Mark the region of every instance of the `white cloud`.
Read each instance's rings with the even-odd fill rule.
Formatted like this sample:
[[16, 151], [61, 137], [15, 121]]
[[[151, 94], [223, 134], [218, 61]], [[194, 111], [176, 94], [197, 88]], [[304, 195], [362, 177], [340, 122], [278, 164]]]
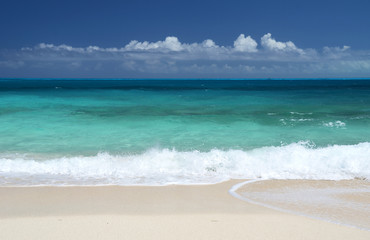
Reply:
[[327, 53], [338, 52], [344, 52], [350, 49], [350, 46], [343, 45], [345, 46], [341, 47], [327, 47], [327, 46], [323, 48], [323, 51]]
[[138, 50], [162, 50], [177, 51], [181, 51], [184, 49], [181, 43], [178, 39], [177, 37], [171, 36], [167, 36], [164, 41], [150, 42], [146, 41], [142, 42], [140, 42], [136, 40], [131, 41], [130, 43], [125, 46], [125, 49], [129, 51]]
[[277, 41], [273, 38], [271, 37], [271, 33], [266, 33], [261, 39], [261, 44], [265, 49], [273, 51], [295, 52], [301, 53], [301, 54], [305, 52], [301, 49], [297, 48], [293, 42], [292, 41], [282, 42]]
[[234, 41], [234, 48], [236, 51], [245, 52], [257, 52], [257, 42], [249, 36], [245, 37], [245, 35], [244, 34], [240, 34], [238, 38]]
[[[212, 39], [191, 43], [184, 43], [174, 36], [167, 37], [163, 40], [154, 42], [145, 41], [141, 42], [135, 40], [122, 47], [103, 48], [98, 46], [76, 47], [64, 44], [58, 45], [42, 43], [32, 47], [27, 47], [14, 51], [12, 55], [8, 52], [4, 55], [0, 50], [0, 70], [13, 69], [15, 73], [26, 68], [28, 73], [33, 68], [38, 74], [41, 70], [48, 71], [60, 69], [62, 73], [86, 71], [88, 75], [100, 70], [102, 76], [110, 76], [113, 71], [118, 77], [127, 76], [138, 76], [154, 74], [159, 77], [163, 74], [170, 74], [170, 76], [179, 76], [183, 73], [193, 76], [228, 76], [243, 77], [258, 76], [267, 77], [302, 76], [338, 74], [342, 76], [346, 74], [370, 75], [370, 51], [354, 51], [349, 46], [337, 47], [325, 47], [321, 50], [298, 48], [292, 41], [282, 42], [275, 40], [269, 32], [261, 38], [260, 46], [251, 36], [240, 34], [233, 44], [227, 46], [217, 45]], [[133, 75], [124, 75], [129, 72]]]
[[271, 37], [271, 33], [267, 33], [261, 39], [261, 46], [266, 51], [260, 51], [257, 43], [251, 36], [247, 36], [240, 34], [233, 44], [233, 46], [222, 46], [218, 45], [211, 39], [207, 39], [199, 43], [181, 43], [178, 38], [173, 36], [166, 37], [163, 41], [151, 42], [145, 41], [141, 42], [134, 40], [123, 47], [117, 48], [104, 48], [96, 46], [80, 47], [74, 47], [64, 44], [58, 45], [42, 43], [32, 48], [28, 47], [23, 48], [17, 53], [25, 58], [33, 59], [42, 57], [45, 60], [48, 56], [55, 60], [64, 60], [72, 61], [85, 59], [108, 60], [124, 60], [122, 61], [137, 60], [143, 61], [148, 60], [154, 60], [190, 61], [206, 60], [219, 61], [256, 61], [295, 62], [319, 61], [324, 58], [331, 59], [339, 59], [352, 54], [348, 45], [341, 48], [335, 47], [324, 47], [321, 55], [318, 51], [311, 49], [299, 49], [292, 41], [282, 42], [278, 41]]
[[327, 58], [332, 59], [339, 59], [344, 58], [350, 56], [351, 56], [350, 50], [350, 46], [346, 46], [346, 45], [342, 47], [325, 47], [323, 48], [323, 52]]
[[218, 47], [213, 40], [209, 39], [206, 40], [202, 42], [202, 46], [208, 48], [213, 48]]
[[74, 47], [64, 44], [58, 45], [43, 43], [41, 43], [32, 48], [26, 47], [20, 50], [24, 52], [41, 51], [55, 52], [76, 53], [86, 54], [97, 53], [106, 53], [115, 54], [126, 53], [133, 57], [136, 53], [140, 53], [139, 58], [145, 57], [144, 53], [148, 54], [157, 53], [167, 54], [166, 56], [170, 58], [185, 59], [210, 58], [220, 60], [245, 59], [249, 59], [252, 57], [247, 53], [254, 53], [253, 58], [256, 59], [274, 59], [274, 57], [279, 56], [279, 52], [284, 53], [298, 53], [302, 54], [306, 51], [296, 47], [294, 43], [290, 41], [286, 42], [279, 42], [272, 38], [270, 32], [261, 38], [261, 44], [263, 48], [271, 51], [271, 54], [262, 53], [256, 54], [258, 52], [258, 43], [250, 36], [245, 36], [244, 34], [240, 34], [234, 42], [233, 46], [219, 46], [211, 39], [207, 39], [199, 43], [181, 43], [177, 37], [173, 36], [168, 36], [162, 41], [152, 42], [146, 41], [140, 42], [136, 40], [133, 40], [122, 48], [103, 48], [96, 46], [89, 46], [84, 48], [80, 47]]
[[51, 44], [41, 43], [34, 48], [39, 49], [45, 49], [57, 51], [65, 50], [66, 51], [73, 51], [82, 52], [85, 50], [82, 48], [74, 48], [71, 46], [66, 45], [64, 44], [56, 46], [57, 45]]
[[40, 43], [33, 48], [25, 47], [20, 50], [25, 51], [41, 50], [59, 52], [63, 51], [70, 52], [82, 53], [103, 52], [122, 52], [125, 50], [122, 48], [103, 48], [96, 46], [89, 46], [85, 48], [77, 47], [73, 47], [65, 44], [57, 45], [44, 43]]

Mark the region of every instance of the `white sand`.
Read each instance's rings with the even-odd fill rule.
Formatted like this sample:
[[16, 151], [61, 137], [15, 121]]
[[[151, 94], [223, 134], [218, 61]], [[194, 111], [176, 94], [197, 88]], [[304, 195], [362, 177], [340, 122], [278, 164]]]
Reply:
[[12, 187], [0, 188], [0, 240], [33, 239], [37, 240], [78, 239], [92, 240], [97, 239], [193, 239], [301, 239], [370, 239], [370, 232], [299, 216], [284, 213], [244, 202], [231, 196], [227, 191], [238, 181], [230, 181], [222, 184], [199, 186], [134, 187], [30, 187], [26, 188]]

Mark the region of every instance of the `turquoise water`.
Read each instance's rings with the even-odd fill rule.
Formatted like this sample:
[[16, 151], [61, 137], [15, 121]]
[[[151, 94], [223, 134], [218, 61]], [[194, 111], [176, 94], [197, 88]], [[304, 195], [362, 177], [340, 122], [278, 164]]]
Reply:
[[[134, 183], [209, 182], [201, 178], [203, 173], [207, 179], [212, 179], [212, 171], [229, 170], [225, 178], [238, 177], [245, 177], [236, 166], [248, 163], [245, 159], [240, 162], [230, 155], [233, 151], [250, 156], [264, 148], [268, 148], [261, 161], [276, 154], [271, 149], [280, 153], [285, 149], [289, 159], [301, 147], [309, 152], [310, 157], [319, 155], [319, 162], [324, 161], [317, 150], [328, 149], [334, 145], [343, 146], [352, 146], [354, 155], [348, 156], [364, 159], [357, 167], [364, 168], [360, 175], [367, 175], [369, 158], [362, 156], [367, 150], [367, 145], [370, 140], [370, 80], [303, 80], [289, 81], [273, 80], [269, 81], [195, 80], [114, 80], [0, 80], [0, 156], [3, 166], [0, 171], [3, 175], [3, 184], [14, 184], [13, 175], [22, 176], [26, 174], [35, 176], [35, 172], [26, 170], [28, 166], [37, 172], [44, 183], [56, 178], [63, 182], [63, 175], [78, 179], [85, 173], [82, 168], [91, 168], [92, 162], [97, 161], [95, 168], [83, 178], [94, 178], [100, 160], [109, 158], [109, 164], [121, 162], [121, 166], [113, 168], [96, 178], [103, 183]], [[167, 181], [158, 180], [155, 176], [152, 180], [146, 180], [146, 176], [152, 174], [148, 169], [155, 170], [157, 165], [167, 161], [176, 162], [175, 167], [165, 167], [162, 177], [170, 176], [175, 170], [176, 176]], [[125, 165], [125, 173], [130, 172], [127, 166], [132, 164], [133, 172], [144, 172], [130, 177], [116, 171]], [[82, 160], [81, 172], [71, 173], [73, 166], [68, 166]], [[57, 172], [55, 163], [62, 164], [63, 160], [67, 164], [65, 172]], [[354, 177], [358, 172], [346, 169], [345, 174]], [[337, 166], [338, 174], [343, 175], [343, 166]], [[48, 170], [52, 165], [54, 170], [41, 171], [43, 165]], [[300, 174], [305, 178], [304, 174], [293, 171], [296, 178]], [[232, 161], [234, 166], [224, 167]], [[195, 158], [186, 154], [198, 154]], [[205, 162], [213, 162], [210, 168]], [[216, 150], [220, 154], [212, 157]], [[257, 175], [264, 175], [261, 169]], [[275, 172], [272, 177], [282, 173]], [[229, 169], [238, 169], [237, 173]], [[191, 164], [191, 170], [186, 170]]]

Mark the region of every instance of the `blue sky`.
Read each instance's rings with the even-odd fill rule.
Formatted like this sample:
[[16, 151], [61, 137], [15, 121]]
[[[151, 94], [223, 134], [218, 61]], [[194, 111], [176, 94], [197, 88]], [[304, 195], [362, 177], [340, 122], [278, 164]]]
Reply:
[[322, 0], [300, 1], [285, 0], [279, 1], [192, 1], [68, 1], [9, 1], [3, 0], [0, 4], [0, 77], [47, 77], [148, 78], [173, 77], [210, 78], [214, 77], [227, 78], [316, 77], [370, 77], [370, 8], [370, 1], [361, 0], [345, 1]]

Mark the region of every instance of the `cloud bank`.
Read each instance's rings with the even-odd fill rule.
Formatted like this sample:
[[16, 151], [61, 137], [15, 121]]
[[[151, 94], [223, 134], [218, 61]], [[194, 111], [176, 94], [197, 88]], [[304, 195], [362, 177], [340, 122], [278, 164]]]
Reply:
[[0, 77], [105, 77], [109, 78], [156, 77], [196, 78], [213, 77], [251, 78], [258, 77], [266, 78], [295, 77], [370, 77], [370, 51], [353, 51], [349, 46], [337, 47], [324, 47], [320, 49], [301, 49], [291, 41], [282, 42], [277, 40], [268, 32], [257, 41], [250, 36], [240, 34], [231, 46], [219, 46], [211, 38], [198, 43], [184, 43], [174, 36], [168, 36], [164, 40], [154, 42], [133, 40], [122, 47], [104, 48], [96, 46], [80, 47], [75, 47], [64, 44], [60, 45], [41, 43], [33, 47], [26, 47], [16, 50], [1, 50], [0, 55]]

